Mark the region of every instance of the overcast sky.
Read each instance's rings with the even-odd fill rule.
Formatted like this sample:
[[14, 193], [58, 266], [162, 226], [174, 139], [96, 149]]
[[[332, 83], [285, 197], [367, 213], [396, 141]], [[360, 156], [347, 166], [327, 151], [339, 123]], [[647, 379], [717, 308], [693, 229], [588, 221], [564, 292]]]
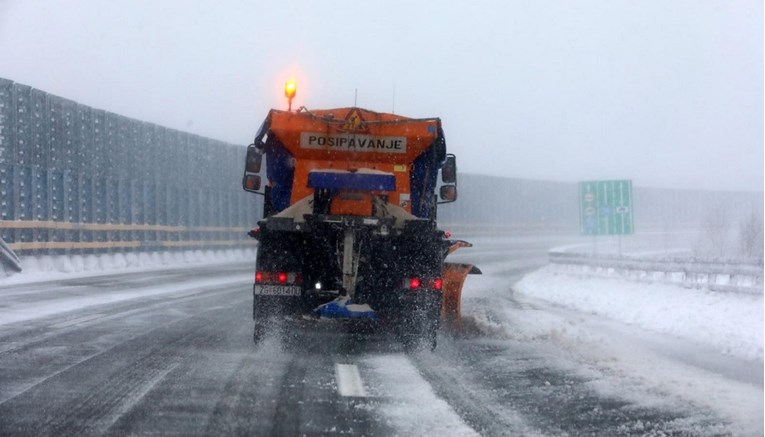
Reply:
[[632, 179], [637, 186], [763, 191], [763, 0], [519, 1], [227, 1], [135, 0], [117, 2], [94, 0], [0, 0], [0, 76], [102, 109], [237, 144], [248, 144], [270, 107], [286, 109], [282, 84], [293, 75], [299, 83], [296, 104], [316, 109], [352, 105], [358, 89], [358, 106], [416, 117], [437, 116], [443, 119], [448, 145], [463, 172], [551, 180]]

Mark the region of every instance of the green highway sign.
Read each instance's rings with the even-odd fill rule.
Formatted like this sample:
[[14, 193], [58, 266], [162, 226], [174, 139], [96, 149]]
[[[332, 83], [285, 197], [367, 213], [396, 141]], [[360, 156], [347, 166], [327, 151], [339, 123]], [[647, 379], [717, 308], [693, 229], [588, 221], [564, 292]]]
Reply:
[[579, 183], [580, 223], [582, 235], [625, 235], [634, 233], [632, 194], [632, 182], [628, 180], [612, 180], [610, 181], [587, 181]]

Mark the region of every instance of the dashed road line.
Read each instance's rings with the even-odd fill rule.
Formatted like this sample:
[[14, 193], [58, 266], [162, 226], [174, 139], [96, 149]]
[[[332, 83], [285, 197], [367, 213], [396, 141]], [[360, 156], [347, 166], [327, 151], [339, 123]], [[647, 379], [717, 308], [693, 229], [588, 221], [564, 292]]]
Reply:
[[338, 392], [341, 396], [350, 397], [366, 397], [367, 395], [357, 366], [353, 364], [339, 364], [335, 363], [335, 374], [338, 388]]

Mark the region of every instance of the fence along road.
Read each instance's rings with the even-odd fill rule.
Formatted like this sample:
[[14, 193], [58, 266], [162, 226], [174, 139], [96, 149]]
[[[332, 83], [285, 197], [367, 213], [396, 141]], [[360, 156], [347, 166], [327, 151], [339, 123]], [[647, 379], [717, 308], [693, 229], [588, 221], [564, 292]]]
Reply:
[[24, 253], [75, 252], [142, 250], [200, 247], [226, 247], [252, 245], [245, 232], [258, 220], [261, 209], [257, 196], [249, 196], [239, 188], [245, 148], [205, 138], [95, 109], [0, 77], [0, 236], [11, 250]]

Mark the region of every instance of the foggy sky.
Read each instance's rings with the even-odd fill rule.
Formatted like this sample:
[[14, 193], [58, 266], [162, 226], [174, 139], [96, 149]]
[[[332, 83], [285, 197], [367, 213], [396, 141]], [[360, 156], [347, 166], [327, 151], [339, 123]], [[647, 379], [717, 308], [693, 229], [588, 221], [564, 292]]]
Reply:
[[0, 76], [109, 111], [238, 144], [249, 144], [270, 107], [286, 109], [282, 86], [292, 76], [299, 82], [295, 106], [322, 108], [353, 105], [356, 89], [358, 106], [415, 117], [441, 116], [450, 150], [458, 155], [459, 171], [511, 177], [566, 181], [601, 179], [632, 179], [637, 186], [763, 191], [763, 6], [761, 0], [719, 1], [478, 1], [474, 2], [346, 1], [228, 1], [132, 0], [128, 2], [84, 1], [0, 0]]

